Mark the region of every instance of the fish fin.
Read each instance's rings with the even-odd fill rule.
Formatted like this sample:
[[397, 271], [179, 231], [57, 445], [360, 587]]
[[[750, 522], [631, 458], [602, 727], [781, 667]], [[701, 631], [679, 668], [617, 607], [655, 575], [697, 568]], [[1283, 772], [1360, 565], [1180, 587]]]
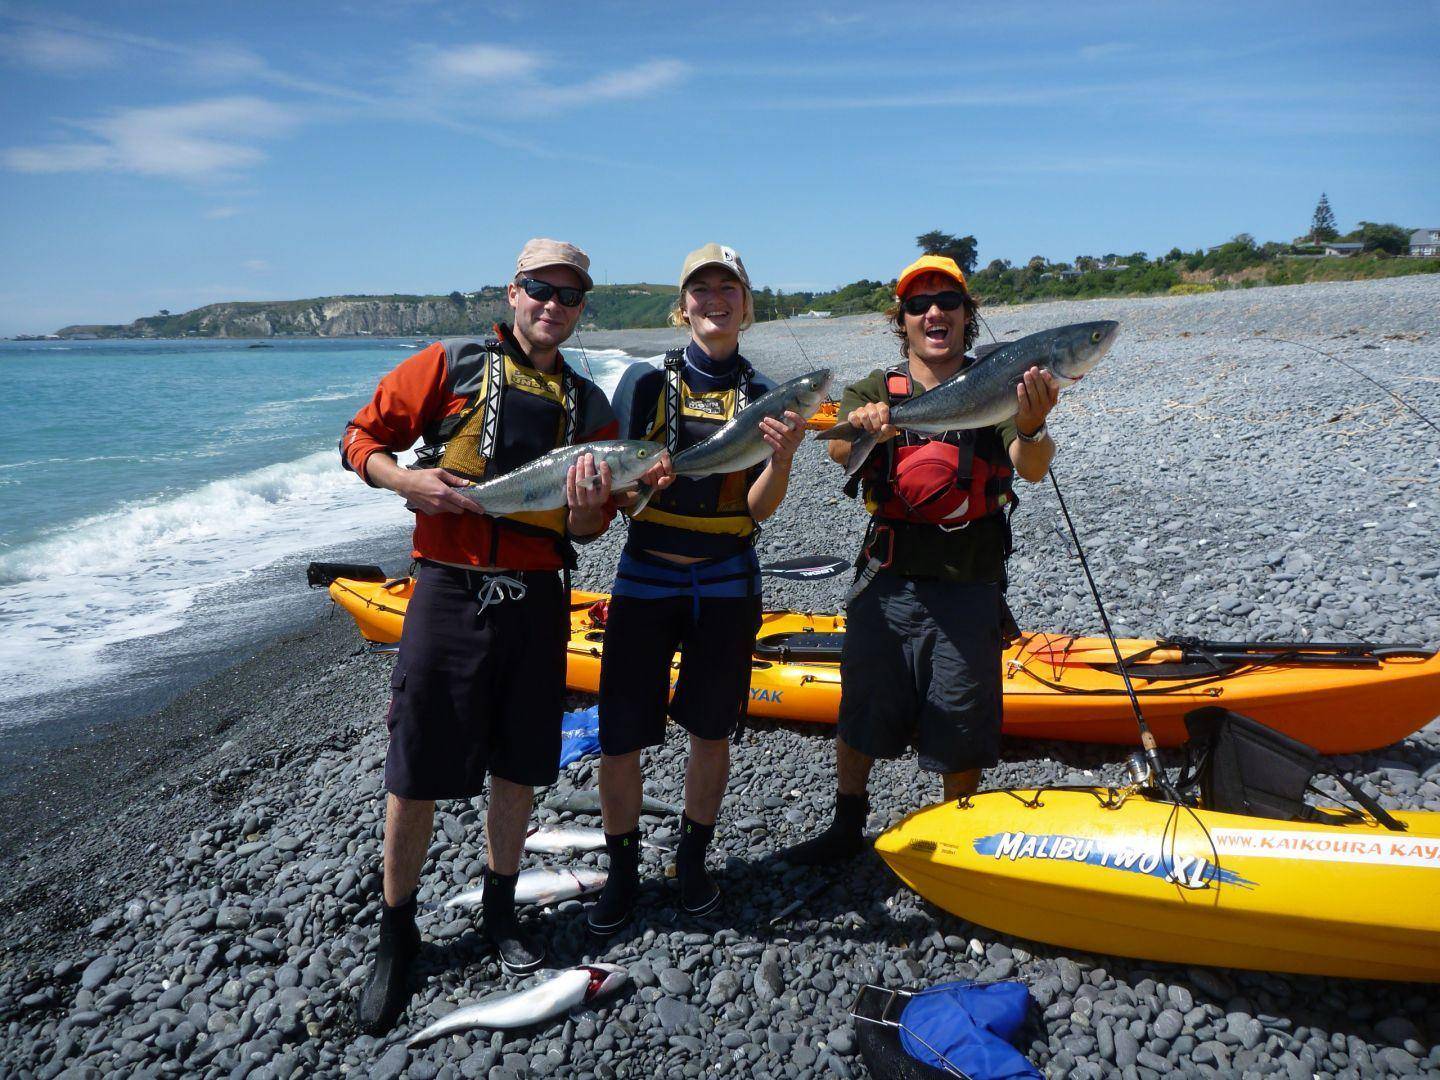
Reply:
[[831, 428], [815, 432], [815, 439], [821, 441], [842, 440], [854, 442], [861, 437], [862, 432], [847, 421], [835, 424]]
[[636, 489], [637, 499], [628, 509], [629, 515], [633, 517], [643, 511], [655, 492], [655, 487], [641, 482], [637, 482]]
[[852, 444], [848, 461], [846, 467], [846, 476], [853, 476], [862, 468], [871, 452], [877, 444], [878, 438], [874, 433], [865, 433], [855, 440]]

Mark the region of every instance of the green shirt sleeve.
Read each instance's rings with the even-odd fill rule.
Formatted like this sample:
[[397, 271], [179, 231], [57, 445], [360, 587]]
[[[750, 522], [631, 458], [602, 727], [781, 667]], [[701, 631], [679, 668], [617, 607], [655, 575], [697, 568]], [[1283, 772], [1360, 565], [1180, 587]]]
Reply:
[[884, 372], [877, 369], [862, 379], [846, 387], [842, 394], [838, 413], [839, 419], [843, 422], [850, 412], [864, 405], [884, 400]]
[[1002, 446], [1008, 451], [1010, 446], [1018, 437], [1018, 428], [1013, 417], [996, 425], [995, 429], [1000, 437]]

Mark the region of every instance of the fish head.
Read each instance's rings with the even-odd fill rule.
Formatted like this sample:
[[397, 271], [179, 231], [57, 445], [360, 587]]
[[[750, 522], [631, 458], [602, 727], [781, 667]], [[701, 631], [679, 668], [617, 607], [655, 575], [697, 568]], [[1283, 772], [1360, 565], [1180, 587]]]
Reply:
[[792, 382], [799, 408], [795, 410], [808, 419], [825, 399], [833, 383], [833, 372], [828, 368], [821, 368], [799, 377]]
[[655, 465], [663, 448], [660, 444], [642, 440], [619, 440], [603, 452], [605, 458], [611, 469], [613, 485], [618, 487], [627, 484], [643, 475]]
[[1063, 326], [1053, 331], [1045, 367], [1066, 385], [1077, 381], [1095, 367], [1108, 351], [1115, 340], [1120, 324], [1112, 319]]
[[616, 965], [596, 962], [583, 967], [590, 974], [590, 981], [583, 1000], [587, 1003], [596, 1000], [617, 990], [628, 981], [628, 974], [625, 968]]

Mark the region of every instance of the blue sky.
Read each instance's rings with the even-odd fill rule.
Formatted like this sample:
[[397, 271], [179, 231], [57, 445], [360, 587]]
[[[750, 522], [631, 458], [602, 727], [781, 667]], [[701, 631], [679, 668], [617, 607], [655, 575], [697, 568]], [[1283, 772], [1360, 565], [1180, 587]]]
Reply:
[[73, 321], [114, 321], [221, 300], [292, 298], [347, 292], [445, 292], [506, 280], [518, 246], [532, 234], [572, 239], [591, 252], [598, 281], [671, 281], [685, 252], [712, 238], [738, 247], [758, 284], [797, 290], [893, 276], [914, 253], [913, 236], [933, 228], [978, 237], [981, 261], [1202, 247], [1248, 231], [1264, 241], [1301, 235], [1322, 189], [1345, 230], [1361, 219], [1440, 227], [1440, 71], [1434, 61], [1440, 4], [1118, 3], [721, 3], [704, 5], [353, 0], [337, 3], [0, 3], [0, 334], [48, 331]]

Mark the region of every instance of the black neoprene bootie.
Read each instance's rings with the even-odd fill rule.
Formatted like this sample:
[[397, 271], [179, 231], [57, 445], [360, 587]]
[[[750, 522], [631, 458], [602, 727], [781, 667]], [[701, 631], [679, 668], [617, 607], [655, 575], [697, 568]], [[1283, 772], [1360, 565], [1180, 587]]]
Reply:
[[864, 827], [869, 810], [868, 799], [863, 795], [850, 795], [839, 793], [836, 798], [835, 816], [829, 827], [817, 836], [780, 852], [780, 858], [792, 865], [801, 866], [816, 866], [833, 864], [853, 857], [865, 848]]
[[607, 936], [618, 932], [630, 918], [638, 891], [640, 850], [640, 831], [636, 829], [628, 833], [615, 835], [606, 834], [605, 839], [609, 861], [608, 876], [602, 891], [596, 902], [588, 907], [586, 916], [588, 928], [597, 935]]
[[678, 848], [676, 865], [682, 911], [689, 915], [700, 916], [712, 911], [720, 902], [720, 890], [705, 868], [706, 851], [714, 833], [714, 825], [703, 825], [692, 820], [686, 815], [682, 815], [681, 836]]
[[410, 971], [420, 946], [420, 936], [416, 922], [416, 901], [414, 894], [395, 908], [382, 904], [375, 956], [369, 977], [360, 995], [357, 1010], [357, 1022], [366, 1035], [379, 1036], [391, 1031], [404, 1009], [410, 994], [409, 979]]
[[546, 953], [543, 944], [533, 937], [522, 932], [515, 913], [514, 897], [518, 874], [502, 875], [487, 866], [483, 875], [482, 910], [482, 934], [496, 949], [502, 967], [508, 974], [525, 974], [536, 970], [543, 965]]

